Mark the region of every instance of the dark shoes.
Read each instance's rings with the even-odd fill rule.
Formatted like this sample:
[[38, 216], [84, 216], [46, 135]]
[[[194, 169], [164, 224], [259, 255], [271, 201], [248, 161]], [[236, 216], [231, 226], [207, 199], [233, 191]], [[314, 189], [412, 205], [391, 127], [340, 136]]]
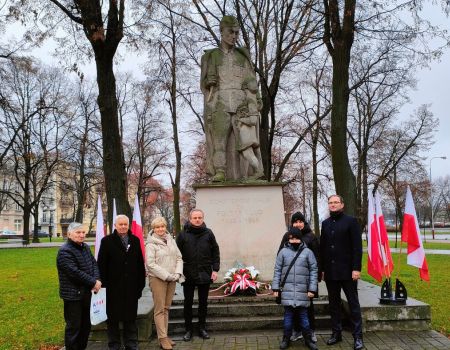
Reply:
[[339, 332], [333, 332], [330, 338], [328, 339], [326, 344], [329, 345], [333, 345], [337, 343], [342, 341], [342, 334]]
[[308, 348], [308, 349], [313, 350], [318, 350], [318, 348], [316, 344], [313, 340], [311, 334], [308, 335], [304, 334], [305, 344]]
[[191, 340], [192, 338], [192, 331], [186, 331], [185, 335], [183, 336], [183, 340], [186, 341], [186, 342]]
[[279, 347], [281, 349], [287, 349], [289, 347], [290, 343], [290, 337], [286, 336], [283, 336], [282, 340]]
[[200, 329], [199, 332], [199, 337], [205, 339], [210, 339], [210, 337], [206, 330], [204, 329]]
[[354, 350], [360, 350], [364, 348], [364, 346], [362, 338], [355, 338], [354, 341]]

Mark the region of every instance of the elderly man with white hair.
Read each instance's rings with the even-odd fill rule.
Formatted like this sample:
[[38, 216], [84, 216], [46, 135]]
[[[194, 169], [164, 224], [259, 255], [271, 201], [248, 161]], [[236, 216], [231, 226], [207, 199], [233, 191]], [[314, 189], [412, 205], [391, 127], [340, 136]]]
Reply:
[[132, 350], [138, 349], [138, 331], [136, 322], [138, 305], [138, 300], [142, 295], [142, 291], [145, 285], [145, 270], [144, 261], [139, 238], [132, 234], [129, 228], [129, 218], [124, 215], [117, 215], [115, 220], [113, 233], [107, 236], [102, 239], [98, 257], [98, 263], [103, 285], [106, 289], [106, 304], [108, 320], [107, 322], [108, 342], [108, 348], [114, 350], [121, 349], [121, 341], [119, 327], [119, 323], [123, 322], [123, 342], [126, 350]]
[[97, 292], [101, 287], [100, 276], [97, 264], [88, 245], [84, 243], [86, 235], [86, 231], [83, 225], [74, 221], [68, 226], [67, 241], [59, 250], [57, 257], [57, 266], [59, 278], [59, 293], [64, 302], [64, 316], [66, 324], [65, 331], [65, 348], [68, 350], [78, 350], [87, 348], [88, 337], [91, 329], [90, 316], [90, 311], [91, 291]]

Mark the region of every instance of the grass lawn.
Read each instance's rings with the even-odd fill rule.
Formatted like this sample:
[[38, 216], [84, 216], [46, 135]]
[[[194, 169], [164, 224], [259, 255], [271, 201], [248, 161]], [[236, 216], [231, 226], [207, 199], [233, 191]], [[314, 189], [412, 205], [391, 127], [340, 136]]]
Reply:
[[[63, 306], [58, 294], [58, 283], [56, 265], [56, 256], [58, 248], [25, 248], [21, 249], [0, 249], [0, 350], [14, 350], [18, 349], [43, 350], [55, 349], [63, 344], [63, 331], [64, 327]], [[447, 292], [450, 288], [450, 280], [447, 275], [450, 268], [450, 257], [445, 255], [428, 255], [427, 259], [430, 270], [431, 278], [431, 284], [420, 281], [417, 269], [407, 266], [404, 254], [401, 263], [402, 272], [400, 279], [406, 286], [409, 296], [431, 304], [432, 308], [432, 322], [433, 328], [449, 336], [450, 332], [450, 305], [447, 301]], [[367, 269], [366, 254], [364, 254], [363, 276], [365, 280], [373, 282], [370, 276], [367, 276]], [[394, 263], [397, 267], [397, 254], [394, 254]]]
[[[428, 241], [424, 243], [423, 244], [425, 249], [448, 250], [450, 250], [450, 241], [447, 243]], [[395, 241], [390, 240], [389, 243], [390, 248], [395, 248]], [[405, 243], [402, 243], [402, 249], [404, 252], [407, 248]], [[367, 241], [363, 240], [363, 247], [367, 247]], [[400, 241], [398, 241], [397, 246], [397, 248], [400, 248]]]
[[63, 334], [64, 322], [62, 308], [62, 302], [58, 294], [58, 283], [56, 265], [56, 255], [59, 248], [27, 248], [23, 249], [1, 249], [0, 256], [0, 349], [4, 350], [23, 349], [44, 349], [51, 345], [63, 345]]
[[[426, 257], [430, 273], [430, 283], [420, 280], [418, 268], [406, 265], [406, 255], [402, 254], [400, 261], [400, 281], [405, 285], [409, 297], [422, 301], [431, 305], [432, 315], [432, 328], [442, 333], [448, 337], [450, 336], [450, 305], [447, 294], [450, 289], [450, 281], [448, 273], [450, 266], [450, 255], [427, 255]], [[363, 265], [362, 278], [369, 282], [380, 285], [372, 277], [367, 274], [367, 253], [363, 254]], [[393, 254], [394, 269], [393, 278], [397, 277], [397, 271], [399, 264], [398, 258], [399, 254]]]

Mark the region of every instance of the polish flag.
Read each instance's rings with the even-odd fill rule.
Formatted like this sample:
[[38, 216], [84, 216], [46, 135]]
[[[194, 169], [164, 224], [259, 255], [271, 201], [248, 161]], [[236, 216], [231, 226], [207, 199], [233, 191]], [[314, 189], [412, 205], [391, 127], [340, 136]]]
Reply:
[[138, 198], [136, 194], [135, 200], [132, 223], [131, 227], [131, 231], [134, 235], [138, 237], [140, 241], [141, 249], [144, 260], [145, 262], [145, 246], [143, 236], [143, 229], [140, 211]]
[[382, 248], [380, 238], [379, 230], [377, 222], [377, 217], [375, 209], [374, 197], [369, 189], [368, 200], [368, 225], [367, 223], [368, 231], [368, 274], [370, 275], [379, 282], [381, 283], [383, 275], [383, 269]]
[[391, 253], [390, 249], [388, 236], [382, 211], [380, 197], [377, 191], [375, 194], [375, 210], [378, 224], [380, 239], [381, 248], [383, 263], [384, 274], [388, 277], [390, 277], [394, 267]]
[[408, 185], [406, 196], [405, 209], [403, 221], [402, 235], [401, 240], [407, 243], [407, 264], [417, 267], [420, 273], [420, 278], [423, 280], [429, 281], [429, 273], [422, 241], [420, 236], [420, 232], [415, 208], [411, 191]]
[[98, 251], [99, 253], [102, 238], [105, 236], [104, 225], [103, 215], [100, 195], [98, 195], [97, 214], [96, 228], [95, 247], [95, 259], [99, 258], [98, 257]]
[[116, 219], [117, 215], [116, 204], [115, 198], [113, 198], [113, 219], [112, 223], [113, 223], [111, 231], [112, 233], [114, 230], [114, 226]]

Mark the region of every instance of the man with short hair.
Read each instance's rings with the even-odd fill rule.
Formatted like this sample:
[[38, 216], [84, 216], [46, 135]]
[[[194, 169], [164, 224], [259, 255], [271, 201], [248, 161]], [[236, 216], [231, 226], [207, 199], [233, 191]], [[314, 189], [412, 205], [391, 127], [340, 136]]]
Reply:
[[363, 349], [364, 346], [362, 338], [362, 320], [357, 288], [357, 281], [361, 275], [362, 245], [361, 230], [356, 218], [345, 214], [344, 211], [344, 201], [342, 197], [336, 194], [328, 197], [328, 205], [330, 217], [322, 222], [320, 242], [320, 271], [327, 287], [332, 326], [332, 336], [327, 340], [327, 345], [333, 345], [343, 340], [342, 339], [341, 306], [341, 289], [345, 293], [350, 310], [350, 317], [353, 328], [354, 346], [355, 350]]
[[67, 242], [59, 249], [57, 257], [57, 265], [59, 280], [59, 293], [64, 302], [64, 318], [66, 323], [65, 332], [65, 348], [68, 350], [81, 350], [86, 348], [91, 327], [90, 316], [91, 291], [98, 292], [102, 285], [98, 268], [95, 260], [88, 245], [84, 242], [86, 235], [86, 231], [82, 223], [73, 222], [68, 226], [67, 238]]
[[190, 212], [189, 221], [185, 224], [184, 229], [178, 236], [176, 241], [183, 258], [183, 273], [186, 279], [183, 284], [184, 302], [184, 315], [186, 332], [183, 338], [186, 341], [191, 341], [193, 332], [192, 319], [192, 309], [194, 293], [196, 286], [198, 290], [198, 302], [199, 336], [204, 339], [210, 339], [206, 329], [207, 302], [210, 284], [217, 279], [217, 273], [220, 268], [220, 251], [213, 232], [204, 224], [204, 214], [202, 210], [198, 209], [194, 209]]
[[103, 284], [106, 289], [106, 302], [108, 321], [107, 320], [108, 344], [108, 348], [112, 350], [117, 350], [121, 348], [121, 341], [119, 327], [119, 322], [123, 322], [123, 338], [125, 349], [130, 350], [138, 349], [138, 331], [136, 322], [138, 305], [138, 300], [142, 295], [142, 291], [145, 285], [145, 270], [143, 257], [139, 238], [132, 234], [129, 228], [129, 218], [124, 215], [117, 215], [114, 225], [115, 229], [111, 235], [106, 236], [102, 239], [98, 257], [98, 262]]

